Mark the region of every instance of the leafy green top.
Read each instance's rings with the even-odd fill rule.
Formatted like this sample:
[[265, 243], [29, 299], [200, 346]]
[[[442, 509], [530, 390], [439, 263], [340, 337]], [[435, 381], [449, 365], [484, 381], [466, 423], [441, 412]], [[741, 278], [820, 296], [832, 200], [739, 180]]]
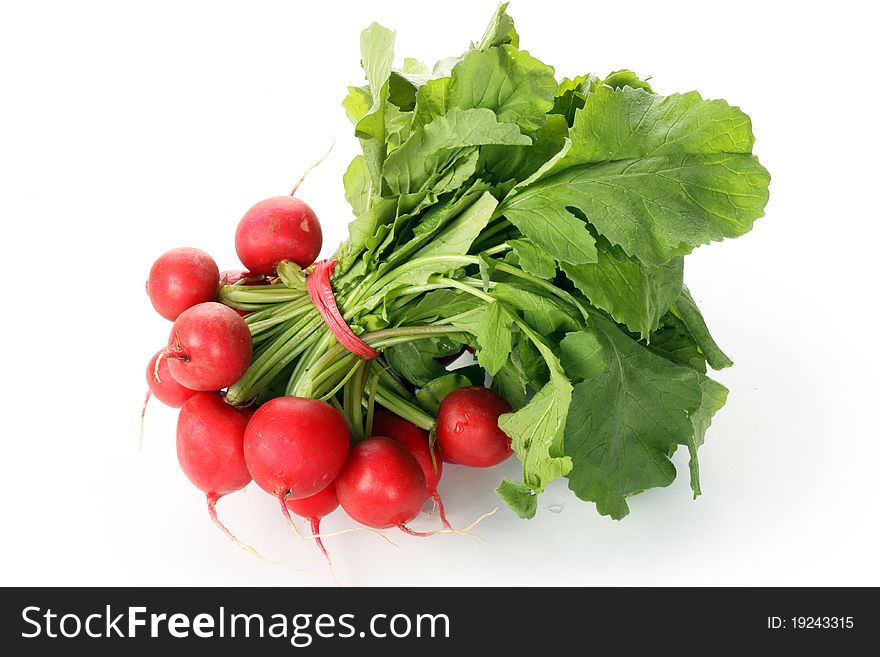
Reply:
[[389, 348], [384, 357], [392, 373], [422, 390], [414, 400], [435, 413], [438, 391], [483, 378], [484, 373], [451, 376], [436, 362], [465, 341], [475, 348], [479, 365], [516, 410], [499, 420], [523, 466], [523, 480], [502, 482], [498, 494], [524, 518], [537, 510], [535, 495], [554, 479], [565, 476], [577, 496], [595, 503], [599, 512], [619, 519], [628, 513], [626, 498], [648, 488], [668, 485], [676, 475], [669, 457], [679, 444], [690, 450], [693, 494], [700, 494], [697, 453], [711, 419], [727, 398], [726, 388], [706, 377], [706, 365], [719, 369], [732, 364], [711, 337], [696, 304], [683, 283], [684, 256], [702, 244], [743, 235], [764, 212], [770, 176], [751, 152], [754, 141], [750, 119], [737, 107], [692, 92], [662, 96], [631, 71], [617, 71], [604, 78], [589, 74], [556, 82], [553, 69], [519, 48], [519, 37], [503, 3], [495, 13], [482, 38], [462, 54], [429, 66], [410, 58], [393, 70], [394, 33], [373, 23], [360, 37], [366, 86], [350, 88], [344, 105], [364, 149], [344, 174], [345, 192], [356, 217], [336, 256], [340, 264], [334, 279], [347, 319], [360, 326], [445, 326], [457, 333]]

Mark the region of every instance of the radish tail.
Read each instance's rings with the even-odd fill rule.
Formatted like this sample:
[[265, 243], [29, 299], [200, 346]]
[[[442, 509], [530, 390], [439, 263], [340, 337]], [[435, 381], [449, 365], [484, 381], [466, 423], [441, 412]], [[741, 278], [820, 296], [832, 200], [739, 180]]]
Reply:
[[428, 537], [446, 534], [470, 535], [483, 541], [483, 539], [470, 531], [487, 518], [495, 514], [498, 510], [496, 506], [492, 511], [482, 515], [469, 525], [461, 530], [457, 530], [446, 528], [439, 530], [428, 532], [421, 532], [412, 529], [402, 522], [397, 524], [396, 527], [409, 535], [417, 537]]
[[286, 504], [284, 494], [279, 494], [278, 497], [283, 515], [291, 531], [299, 538], [303, 538], [291, 516], [290, 512]]
[[290, 192], [290, 196], [294, 196], [298, 188], [306, 178], [308, 174], [324, 161], [329, 155], [335, 145], [335, 136], [333, 141], [325, 154], [317, 161], [313, 164], [303, 173], [301, 177], [296, 183]]
[[451, 530], [453, 529], [447, 518], [445, 511], [444, 505], [441, 498], [437, 492], [435, 491], [432, 496], [432, 500], [434, 501], [437, 506], [438, 513], [443, 524], [444, 528]]
[[422, 532], [414, 530], [409, 527], [404, 523], [401, 522], [396, 525], [399, 529], [412, 536], [419, 537], [431, 537], [441, 532]]
[[320, 534], [320, 518], [314, 517], [310, 519], [310, 525], [312, 533], [314, 539], [331, 568], [332, 570], [332, 564], [328, 553], [322, 541]]
[[314, 541], [316, 542], [327, 563], [332, 580], [336, 586], [341, 586], [335, 574], [332, 562], [320, 536], [320, 518], [316, 517], [310, 518], [310, 526]]
[[139, 449], [142, 449], [143, 445], [144, 432], [145, 424], [145, 416], [147, 408], [148, 403], [151, 397], [151, 392], [148, 388], [144, 401], [140, 417], [139, 445]]
[[264, 556], [255, 548], [243, 542], [234, 535], [219, 519], [216, 510], [216, 505], [218, 501], [222, 496], [215, 493], [209, 493], [207, 496], [207, 501], [209, 517], [225, 536], [231, 540], [236, 546], [255, 557], [267, 563], [285, 568], [297, 573], [305, 573], [309, 571], [294, 568], [280, 562], [275, 561]]

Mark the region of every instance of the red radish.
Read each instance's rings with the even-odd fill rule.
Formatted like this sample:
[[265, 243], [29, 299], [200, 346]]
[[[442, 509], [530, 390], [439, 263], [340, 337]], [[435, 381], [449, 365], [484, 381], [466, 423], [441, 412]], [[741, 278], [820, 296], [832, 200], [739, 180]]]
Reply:
[[421, 467], [426, 481], [428, 495], [436, 503], [442, 523], [449, 530], [451, 526], [446, 517], [444, 505], [437, 491], [437, 487], [442, 475], [442, 460], [440, 451], [436, 445], [429, 447], [429, 436], [427, 432], [401, 417], [396, 415], [385, 409], [379, 407], [375, 414], [372, 432], [376, 435], [387, 436], [399, 442], [409, 449]]
[[457, 389], [448, 394], [441, 403], [437, 420], [437, 438], [442, 452], [458, 464], [475, 467], [488, 467], [503, 462], [513, 453], [510, 447], [511, 439], [498, 427], [498, 419], [500, 415], [511, 412], [512, 408], [503, 398], [490, 390], [480, 387], [470, 386]]
[[292, 397], [278, 397], [266, 402], [256, 411], [247, 428], [244, 441], [244, 450], [248, 468], [256, 483], [264, 490], [280, 500], [285, 511], [284, 501], [301, 499], [313, 496], [331, 483], [344, 465], [349, 448], [349, 428], [343, 416], [329, 404], [315, 399]]
[[252, 479], [247, 468], [244, 455], [244, 441], [245, 431], [252, 414], [250, 410], [237, 408], [227, 403], [222, 395], [216, 392], [199, 392], [184, 404], [179, 414], [177, 426], [177, 455], [182, 469], [193, 484], [208, 495], [220, 497], [245, 487]]
[[322, 246], [322, 231], [315, 213], [306, 203], [292, 196], [278, 196], [261, 201], [248, 210], [237, 227], [235, 238], [236, 252], [243, 265], [253, 273], [272, 276], [276, 264], [284, 260], [291, 260], [304, 269], [316, 260]]
[[150, 360], [146, 370], [146, 378], [150, 393], [162, 403], [173, 408], [179, 408], [190, 398], [197, 392], [183, 386], [174, 379], [169, 370], [169, 363], [167, 359], [157, 360], [164, 351], [160, 350]]
[[165, 318], [174, 321], [183, 311], [200, 303], [217, 300], [219, 286], [219, 270], [211, 256], [203, 251], [193, 248], [176, 248], [160, 256], [152, 266], [146, 285], [148, 295], [155, 310]]
[[165, 350], [160, 350], [150, 359], [146, 371], [146, 377], [148, 388], [144, 401], [141, 414], [139, 441], [142, 447], [144, 432], [145, 416], [150, 397], [154, 396], [165, 405], [175, 408], [180, 407], [197, 392], [181, 385], [171, 376], [167, 359], [161, 357]]
[[398, 442], [387, 437], [373, 436], [355, 445], [350, 452], [348, 460], [336, 480], [336, 493], [341, 506], [353, 519], [369, 527], [379, 529], [397, 526], [407, 532], [414, 533], [404, 524], [417, 516], [428, 496], [426, 481], [420, 465], [411, 452]]
[[215, 391], [230, 386], [240, 379], [249, 366], [252, 352], [251, 336], [247, 323], [232, 309], [215, 301], [197, 305], [183, 312], [173, 325], [164, 357], [170, 360], [169, 369], [172, 376], [182, 385], [193, 390], [204, 391]]
[[177, 430], [177, 452], [179, 464], [187, 478], [207, 496], [208, 511], [211, 518], [221, 531], [242, 548], [257, 554], [253, 548], [242, 543], [219, 521], [216, 511], [216, 502], [225, 495], [243, 488], [252, 480], [244, 459], [243, 443], [245, 430], [252, 413], [247, 409], [236, 408], [227, 403], [221, 394], [216, 392], [198, 392], [183, 405], [178, 417]]
[[332, 482], [317, 493], [309, 497], [295, 500], [286, 500], [286, 507], [295, 514], [309, 520], [313, 537], [332, 570], [332, 563], [320, 537], [320, 521], [339, 507], [339, 503], [336, 495], [335, 484]]

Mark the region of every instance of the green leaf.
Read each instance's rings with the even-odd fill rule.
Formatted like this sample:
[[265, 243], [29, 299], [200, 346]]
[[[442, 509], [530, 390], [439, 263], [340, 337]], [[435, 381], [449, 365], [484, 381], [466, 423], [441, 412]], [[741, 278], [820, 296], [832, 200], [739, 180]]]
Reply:
[[339, 263], [336, 274], [344, 274], [354, 267], [357, 260], [367, 246], [394, 215], [395, 204], [393, 200], [373, 197], [372, 205], [364, 212], [349, 224], [349, 238], [340, 248], [337, 253], [336, 258]]
[[687, 442], [690, 457], [689, 461], [690, 479], [690, 484], [695, 498], [701, 495], [699, 467], [697, 452], [704, 442], [706, 432], [711, 424], [714, 414], [721, 409], [727, 400], [728, 392], [726, 387], [706, 376], [700, 376], [700, 382], [702, 393], [702, 399], [700, 407], [690, 415], [693, 428], [693, 434]]
[[454, 109], [444, 116], [438, 117], [422, 129], [415, 132], [403, 145], [388, 156], [382, 173], [392, 194], [414, 193], [423, 189], [435, 174], [446, 165], [459, 149], [484, 144], [531, 144], [530, 138], [520, 133], [519, 127], [512, 123], [501, 123], [491, 111], [483, 109], [460, 110]]
[[496, 259], [483, 253], [478, 254], [479, 262], [479, 272], [483, 287], [483, 291], [488, 293], [491, 287], [492, 277], [494, 275], [498, 262]]
[[422, 258], [449, 254], [462, 255], [466, 254], [474, 240], [488, 223], [497, 205], [497, 200], [488, 192], [484, 192], [475, 202], [450, 223], [428, 243], [416, 252], [413, 258]]
[[480, 347], [477, 353], [478, 363], [491, 375], [496, 374], [508, 360], [512, 347], [512, 333], [511, 328], [513, 320], [509, 313], [500, 302], [495, 301], [487, 305], [477, 336], [477, 341]]
[[[583, 109], [577, 112], [570, 136], [573, 145], [568, 152], [543, 178], [509, 196], [498, 210], [519, 226], [516, 218], [531, 217], [527, 235], [534, 240], [541, 223], [575, 228], [570, 219], [563, 216], [565, 207], [577, 207], [602, 236], [647, 264], [659, 265], [693, 250], [696, 246], [747, 232], [756, 218], [761, 217], [768, 198], [769, 175], [750, 152], [754, 140], [748, 116], [723, 101], [705, 101], [695, 92], [665, 97], [626, 87], [616, 91], [604, 85], [590, 95]], [[596, 260], [558, 258], [577, 265]]]
[[496, 490], [499, 497], [522, 519], [531, 519], [536, 515], [537, 507], [537, 496], [530, 487], [520, 482], [515, 482], [505, 478]]
[[428, 385], [433, 380], [446, 374], [446, 368], [435, 359], [457, 354], [461, 347], [460, 343], [445, 337], [436, 337], [413, 341], [387, 348], [383, 353], [389, 364], [398, 374], [414, 385], [419, 387]]
[[648, 266], [633, 258], [627, 257], [623, 250], [602, 239], [598, 241], [597, 262], [577, 265], [562, 263], [562, 269], [570, 280], [580, 289], [593, 305], [606, 311], [618, 322], [645, 338], [658, 328], [661, 318], [681, 294], [683, 275], [683, 258], [675, 258], [659, 266]]
[[414, 253], [432, 242], [449, 224], [481, 199], [488, 186], [480, 184], [476, 184], [466, 190], [446, 196], [417, 216], [411, 215], [413, 221], [411, 226], [413, 237], [406, 242], [397, 244], [394, 250], [388, 253], [383, 264], [388, 268], [411, 259]]
[[733, 365], [733, 361], [723, 353], [709, 332], [701, 313], [687, 287], [683, 287], [681, 294], [674, 306], [674, 312], [679, 317], [694, 340], [699, 346], [710, 366], [717, 371]]
[[565, 453], [573, 459], [568, 486], [582, 499], [595, 502], [600, 513], [619, 520], [628, 514], [627, 497], [647, 489], [670, 484], [676, 475], [669, 457], [677, 444], [687, 444], [695, 431], [690, 417], [702, 404], [702, 394], [699, 373], [667, 361], [628, 337], [609, 321], [594, 315], [591, 318], [603, 350], [581, 360], [576, 373], [585, 380], [575, 386], [565, 430]]
[[552, 107], [557, 85], [552, 67], [547, 66], [524, 51], [519, 51], [508, 44], [483, 51], [475, 50], [468, 52], [454, 68], [452, 72], [448, 102], [450, 108], [484, 108], [492, 110], [501, 122], [518, 124], [526, 135], [532, 136], [547, 121], [547, 113]]
[[526, 272], [547, 280], [551, 280], [555, 277], [557, 269], [557, 262], [545, 252], [526, 239], [516, 239], [508, 241], [517, 257], [520, 267]]
[[520, 329], [529, 337], [540, 352], [550, 371], [550, 380], [539, 390], [528, 404], [516, 412], [503, 415], [499, 418], [499, 427], [512, 438], [512, 448], [522, 463], [524, 483], [538, 493], [553, 480], [568, 473], [572, 466], [571, 458], [563, 453], [563, 434], [572, 394], [572, 386], [566, 377], [558, 360], [546, 344], [526, 325], [520, 323]]
[[426, 412], [436, 415], [442, 402], [446, 395], [456, 389], [473, 385], [469, 378], [460, 373], [454, 372], [450, 372], [430, 381], [415, 393], [416, 401]]
[[450, 77], [442, 77], [430, 80], [418, 89], [416, 95], [415, 117], [414, 121], [415, 125], [423, 127], [438, 117], [446, 114], [448, 107], [450, 82]]
[[453, 192], [463, 187], [476, 173], [479, 165], [479, 150], [474, 147], [460, 150], [454, 160], [442, 170], [440, 174], [430, 186], [431, 193], [437, 195], [447, 192]]
[[408, 139], [411, 133], [413, 117], [412, 112], [401, 110], [390, 102], [386, 104], [385, 116], [385, 125], [386, 141], [389, 152], [397, 148]]
[[481, 158], [487, 179], [500, 183], [511, 181], [521, 182], [537, 172], [566, 146], [568, 133], [568, 126], [563, 117], [551, 114], [544, 125], [534, 133], [532, 146], [485, 145], [481, 150]]
[[554, 98], [554, 104], [550, 113], [561, 115], [565, 120], [568, 126], [572, 126], [576, 112], [584, 106], [587, 97], [600, 83], [597, 77], [591, 74], [587, 74], [573, 79], [565, 78], [560, 83]]
[[497, 9], [495, 14], [486, 29], [482, 38], [477, 46], [480, 51], [485, 50], [489, 48], [504, 45], [510, 45], [515, 48], [519, 46], [519, 37], [515, 29], [513, 20], [506, 12], [509, 3], [502, 3]]
[[516, 410], [525, 406], [527, 399], [527, 382], [525, 377], [515, 365], [509, 360], [494, 376], [492, 380], [491, 389], [503, 398]]
[[355, 216], [360, 216], [368, 210], [371, 193], [371, 182], [370, 173], [363, 155], [358, 155], [352, 160], [343, 177], [343, 181], [346, 199], [349, 203]]
[[561, 362], [564, 370], [572, 381], [577, 381], [599, 377], [609, 366], [609, 362], [602, 342], [595, 331], [580, 331], [567, 334], [560, 344], [561, 354]]
[[704, 375], [707, 369], [705, 356], [680, 319], [669, 312], [663, 319], [659, 328], [651, 336], [648, 348], [655, 353], [673, 362], [690, 367]]
[[530, 240], [555, 260], [576, 264], [596, 262], [598, 258], [595, 239], [590, 233], [585, 222], [569, 211], [566, 207], [555, 202], [551, 196], [542, 199], [538, 193], [527, 187], [528, 202], [517, 203], [518, 195], [514, 195], [512, 199], [504, 201], [498, 208], [498, 214], [504, 216], [512, 223]]
[[356, 124], [356, 136], [362, 139], [375, 139], [384, 144], [385, 139], [385, 130], [384, 117], [385, 105], [388, 98], [388, 85], [392, 67], [395, 33], [374, 22], [361, 33], [361, 62], [368, 82], [372, 103], [370, 108]]
[[546, 336], [557, 331], [576, 331], [579, 327], [578, 319], [563, 308], [557, 301], [556, 297], [550, 297], [530, 291], [521, 287], [499, 282], [493, 289], [493, 296], [510, 307], [523, 312], [525, 320], [542, 336]]
[[357, 87], [351, 86], [347, 88], [349, 92], [343, 101], [343, 106], [350, 121], [355, 125], [369, 112], [372, 104], [372, 98], [369, 87], [363, 86]]
[[626, 69], [622, 69], [611, 73], [603, 80], [601, 84], [608, 86], [614, 89], [619, 89], [628, 86], [635, 89], [641, 89], [652, 94], [654, 92], [648, 82], [639, 78], [634, 72]]

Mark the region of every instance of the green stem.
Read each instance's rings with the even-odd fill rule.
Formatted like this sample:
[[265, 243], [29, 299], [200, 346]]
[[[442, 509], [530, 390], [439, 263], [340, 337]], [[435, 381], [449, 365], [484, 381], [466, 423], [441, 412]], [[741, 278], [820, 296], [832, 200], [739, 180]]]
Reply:
[[252, 286], [248, 287], [230, 286], [221, 287], [219, 297], [222, 302], [228, 305], [236, 303], [261, 303], [265, 304], [296, 300], [307, 296], [305, 290], [288, 288], [280, 285], [273, 285], [269, 286]]
[[354, 375], [359, 367], [359, 363], [355, 363], [354, 366], [350, 367], [348, 371], [342, 379], [329, 391], [317, 397], [326, 402], [330, 398], [335, 396], [351, 379]]
[[389, 410], [399, 416], [409, 421], [427, 431], [431, 430], [435, 427], [436, 423], [435, 419], [417, 406], [406, 400], [401, 398], [380, 384], [376, 391], [376, 401]]
[[471, 251], [482, 252], [481, 245], [489, 242], [498, 234], [513, 226], [510, 222], [502, 217], [500, 217], [493, 220], [480, 234], [472, 246]]
[[311, 345], [317, 330], [323, 322], [316, 310], [314, 314], [310, 313], [297, 322], [274, 341], [253, 361], [244, 376], [227, 391], [227, 400], [234, 404], [246, 403], [253, 399], [262, 389], [261, 384], [266, 384], [299, 354]]

